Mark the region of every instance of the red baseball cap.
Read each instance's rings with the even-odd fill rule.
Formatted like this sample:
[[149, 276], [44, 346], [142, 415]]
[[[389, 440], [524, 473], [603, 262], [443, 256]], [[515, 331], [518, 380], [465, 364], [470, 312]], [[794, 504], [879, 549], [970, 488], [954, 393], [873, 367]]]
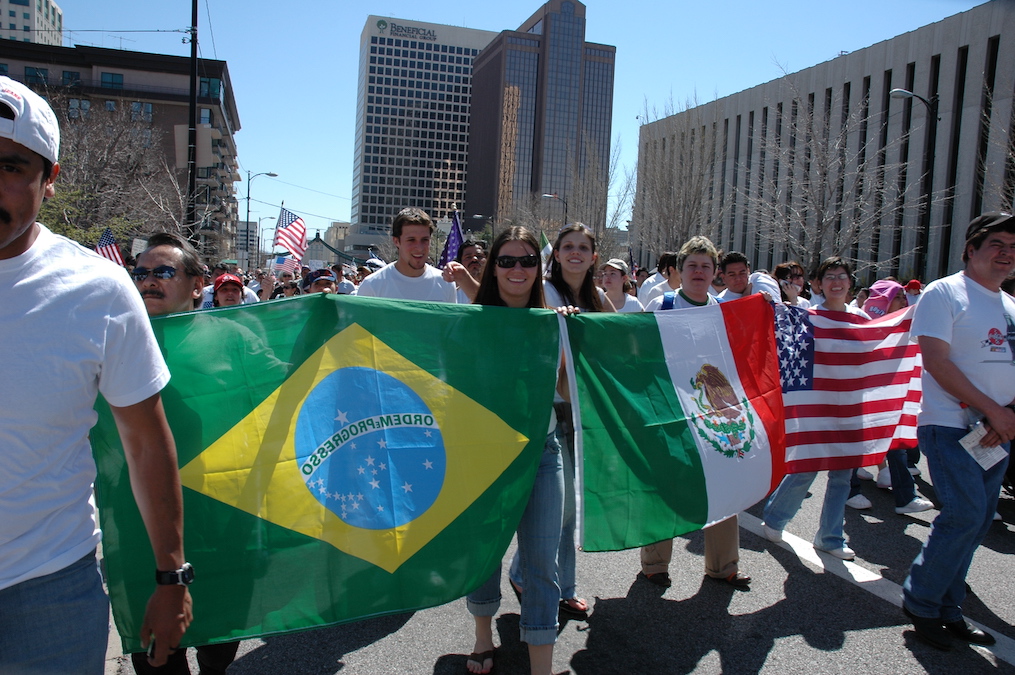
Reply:
[[226, 273], [216, 278], [214, 282], [214, 291], [216, 292], [225, 284], [230, 283], [234, 283], [242, 289], [244, 285], [242, 281], [236, 276], [232, 274]]

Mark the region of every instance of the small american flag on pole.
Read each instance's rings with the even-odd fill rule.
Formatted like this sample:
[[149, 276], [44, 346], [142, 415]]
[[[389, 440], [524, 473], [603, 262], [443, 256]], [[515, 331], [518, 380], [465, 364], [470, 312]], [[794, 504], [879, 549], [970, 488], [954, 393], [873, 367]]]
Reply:
[[889, 449], [915, 447], [917, 418], [922, 396], [921, 379], [922, 361], [918, 345], [910, 340], [910, 328], [914, 307], [871, 321], [846, 313], [799, 309], [778, 303], [776, 307], [776, 331], [786, 419], [786, 473], [851, 468], [878, 463]]
[[282, 247], [292, 253], [297, 261], [302, 260], [308, 246], [306, 226], [302, 218], [284, 208], [284, 205], [281, 209], [277, 224], [274, 241], [274, 245]]
[[124, 263], [119, 247], [113, 236], [111, 229], [107, 227], [98, 241], [94, 250], [101, 256], [110, 260], [123, 267]]
[[296, 271], [299, 267], [299, 261], [290, 256], [277, 256], [272, 263], [272, 270], [277, 273], [288, 272], [295, 274]]

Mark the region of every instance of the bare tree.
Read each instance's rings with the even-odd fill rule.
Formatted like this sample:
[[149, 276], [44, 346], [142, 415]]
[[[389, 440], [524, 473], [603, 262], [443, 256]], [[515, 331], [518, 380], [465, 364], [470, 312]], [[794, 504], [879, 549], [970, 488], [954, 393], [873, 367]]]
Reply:
[[[189, 237], [199, 234], [204, 248], [214, 253], [223, 247], [217, 228], [206, 226], [194, 234], [184, 221], [187, 199], [185, 171], [177, 170], [166, 156], [164, 132], [152, 122], [151, 111], [140, 103], [118, 100], [92, 106], [87, 98], [75, 98], [72, 90], [52, 89], [46, 93], [59, 120], [61, 131], [61, 167], [54, 198], [45, 201], [39, 219], [53, 230], [91, 248], [108, 226], [120, 242], [162, 230], [175, 231]], [[200, 186], [209, 193], [198, 196], [198, 222], [209, 223], [219, 200], [212, 195], [208, 186]]]
[[[775, 106], [773, 120], [766, 119], [761, 132], [757, 134], [757, 170], [753, 182], [738, 188], [736, 198], [744, 213], [744, 226], [739, 232], [745, 249], [753, 249], [759, 264], [773, 264], [788, 259], [797, 259], [806, 269], [815, 270], [823, 258], [834, 255], [855, 261], [858, 272], [866, 276], [913, 273], [912, 269], [899, 269], [902, 258], [919, 253], [914, 249], [903, 250], [903, 218], [907, 208], [925, 209], [940, 196], [918, 194], [923, 184], [920, 163], [909, 160], [910, 129], [889, 140], [887, 111], [871, 111], [868, 95], [851, 104], [848, 85], [836, 91], [825, 89], [823, 100], [815, 100], [815, 94], [801, 95], [789, 75], [784, 80], [792, 96]], [[749, 241], [748, 222], [753, 228], [753, 241]]]
[[1009, 101], [996, 100], [993, 92], [985, 88], [981, 117], [981, 136], [983, 140], [978, 159], [978, 174], [983, 176], [979, 197], [983, 211], [998, 210], [1011, 212], [1015, 201], [1015, 106]]
[[659, 112], [645, 104], [644, 123], [641, 128], [636, 193], [634, 199], [634, 220], [630, 231], [631, 245], [642, 265], [654, 264], [656, 256], [663, 251], [677, 248], [691, 236], [699, 234], [715, 239], [717, 219], [721, 219], [725, 206], [716, 194], [716, 176], [720, 137], [718, 132], [723, 110], [717, 102], [704, 107], [696, 100], [689, 100], [681, 107], [675, 106], [671, 98]]

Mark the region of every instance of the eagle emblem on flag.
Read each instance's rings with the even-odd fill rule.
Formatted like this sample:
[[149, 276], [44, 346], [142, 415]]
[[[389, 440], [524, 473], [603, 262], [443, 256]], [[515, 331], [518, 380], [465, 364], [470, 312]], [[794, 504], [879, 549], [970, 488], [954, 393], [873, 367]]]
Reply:
[[698, 409], [692, 418], [696, 430], [699, 436], [721, 454], [729, 458], [742, 458], [750, 451], [751, 445], [755, 438], [754, 418], [746, 398], [738, 401], [732, 384], [719, 368], [707, 363], [702, 365], [690, 384], [696, 394], [692, 399]]

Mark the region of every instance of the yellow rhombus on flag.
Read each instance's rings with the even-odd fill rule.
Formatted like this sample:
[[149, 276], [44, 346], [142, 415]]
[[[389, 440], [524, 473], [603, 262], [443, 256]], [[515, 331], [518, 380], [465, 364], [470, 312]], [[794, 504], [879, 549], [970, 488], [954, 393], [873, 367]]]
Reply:
[[[392, 573], [467, 509], [519, 455], [529, 440], [480, 404], [411, 363], [358, 324], [352, 324], [326, 342], [265, 400], [236, 425], [181, 469], [182, 485], [262, 519], [322, 541]], [[379, 410], [363, 399], [364, 383], [382, 391]]]

